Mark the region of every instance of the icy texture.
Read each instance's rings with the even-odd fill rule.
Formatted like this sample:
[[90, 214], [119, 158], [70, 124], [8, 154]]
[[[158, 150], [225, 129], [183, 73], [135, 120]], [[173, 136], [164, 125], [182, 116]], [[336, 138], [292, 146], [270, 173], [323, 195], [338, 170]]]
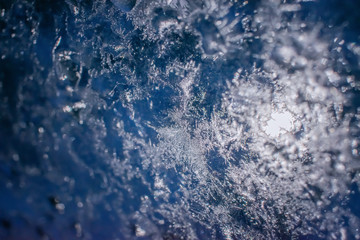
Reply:
[[0, 239], [360, 239], [360, 141], [359, 137], [360, 19], [357, 10], [360, 6], [357, 1], [318, 0], [270, 1], [161, 0], [33, 1], [0, 1], [0, 190]]

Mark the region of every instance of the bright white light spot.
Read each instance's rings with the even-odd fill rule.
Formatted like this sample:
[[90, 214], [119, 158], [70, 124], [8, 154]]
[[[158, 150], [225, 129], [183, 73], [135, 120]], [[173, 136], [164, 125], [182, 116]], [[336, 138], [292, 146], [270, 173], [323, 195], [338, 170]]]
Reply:
[[135, 233], [137, 237], [144, 237], [146, 235], [146, 231], [140, 227], [141, 226], [136, 225], [136, 229]]
[[72, 110], [73, 109], [69, 106], [65, 106], [64, 108], [63, 106], [63, 111], [66, 112], [71, 112]]
[[44, 133], [44, 128], [43, 127], [39, 127], [38, 130], [38, 131], [40, 134]]
[[293, 119], [294, 121], [292, 114], [286, 111], [284, 112], [274, 112], [271, 114], [271, 118], [266, 122], [265, 129], [264, 129], [266, 134], [272, 137], [277, 137], [282, 134], [283, 134], [292, 130], [294, 126]]
[[73, 107], [75, 109], [82, 109], [86, 108], [86, 104], [83, 102], [76, 102]]

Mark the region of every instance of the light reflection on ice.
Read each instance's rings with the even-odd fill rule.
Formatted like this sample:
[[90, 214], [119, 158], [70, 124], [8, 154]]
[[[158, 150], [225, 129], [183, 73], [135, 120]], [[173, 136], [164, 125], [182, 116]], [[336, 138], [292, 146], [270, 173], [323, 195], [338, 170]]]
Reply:
[[272, 137], [277, 137], [282, 134], [289, 132], [294, 128], [294, 118], [292, 114], [290, 112], [286, 111], [275, 111], [271, 113], [271, 117], [270, 118], [265, 124], [264, 129], [266, 133], [267, 134]]
[[[356, 137], [360, 109], [351, 109], [351, 97], [347, 92], [359, 88], [358, 79], [349, 59], [359, 59], [360, 51], [357, 43], [351, 43], [336, 30], [296, 16], [303, 13], [302, 0], [293, 5], [280, 1], [240, 1], [188, 0], [146, 1], [142, 0], [80, 1], [66, 1], [70, 8], [47, 24], [34, 24], [32, 42], [41, 50], [27, 55], [35, 64], [28, 82], [20, 80], [15, 99], [20, 99], [13, 107], [19, 122], [12, 128], [26, 144], [26, 149], [34, 147], [31, 157], [38, 155], [44, 159], [24, 169], [27, 175], [19, 180], [25, 183], [28, 177], [45, 177], [44, 185], [57, 190], [53, 208], [62, 216], [51, 216], [58, 221], [76, 221], [72, 228], [73, 234], [89, 239], [97, 232], [92, 226], [109, 224], [110, 230], [104, 239], [145, 239], [271, 239], [315, 236], [337, 238], [356, 234], [354, 226], [360, 226], [358, 216], [337, 202], [350, 197], [350, 186], [359, 182], [358, 168], [359, 142]], [[10, 175], [22, 171], [22, 167], [32, 160], [15, 147], [8, 151], [14, 165], [3, 171]], [[6, 183], [12, 194], [30, 189], [30, 196], [39, 189], [37, 185], [10, 189], [17, 181]], [[2, 58], [9, 58], [10, 47], [3, 47]], [[14, 85], [0, 82], [0, 92]], [[49, 57], [42, 59], [47, 40]], [[36, 36], [52, 30], [45, 40]], [[39, 215], [43, 213], [38, 206], [30, 205]], [[39, 84], [33, 92], [30, 82]], [[1, 10], [2, 18], [10, 13]], [[344, 226], [343, 219], [351, 219]], [[6, 102], [1, 109], [7, 111]], [[4, 116], [14, 114], [9, 110]]]

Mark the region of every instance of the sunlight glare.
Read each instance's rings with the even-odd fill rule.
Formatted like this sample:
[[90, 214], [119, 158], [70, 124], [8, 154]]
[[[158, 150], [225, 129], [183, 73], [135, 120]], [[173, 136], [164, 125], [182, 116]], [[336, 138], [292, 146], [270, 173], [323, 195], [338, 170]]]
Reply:
[[294, 128], [294, 121], [293, 117], [291, 113], [287, 111], [281, 112], [276, 111], [271, 114], [271, 118], [266, 122], [265, 129], [264, 129], [266, 134], [272, 137], [279, 137], [280, 135], [290, 131]]

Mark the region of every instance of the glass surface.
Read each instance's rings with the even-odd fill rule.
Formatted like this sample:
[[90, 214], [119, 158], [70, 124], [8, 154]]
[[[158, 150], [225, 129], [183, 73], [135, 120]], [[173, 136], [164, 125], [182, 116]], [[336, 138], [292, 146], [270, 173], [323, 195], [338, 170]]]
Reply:
[[92, 239], [96, 240], [141, 239], [360, 239], [360, 94], [360, 2], [355, 0], [344, 1], [336, 0], [153, 0], [0, 0], [0, 239], [12, 240], [53, 239]]

